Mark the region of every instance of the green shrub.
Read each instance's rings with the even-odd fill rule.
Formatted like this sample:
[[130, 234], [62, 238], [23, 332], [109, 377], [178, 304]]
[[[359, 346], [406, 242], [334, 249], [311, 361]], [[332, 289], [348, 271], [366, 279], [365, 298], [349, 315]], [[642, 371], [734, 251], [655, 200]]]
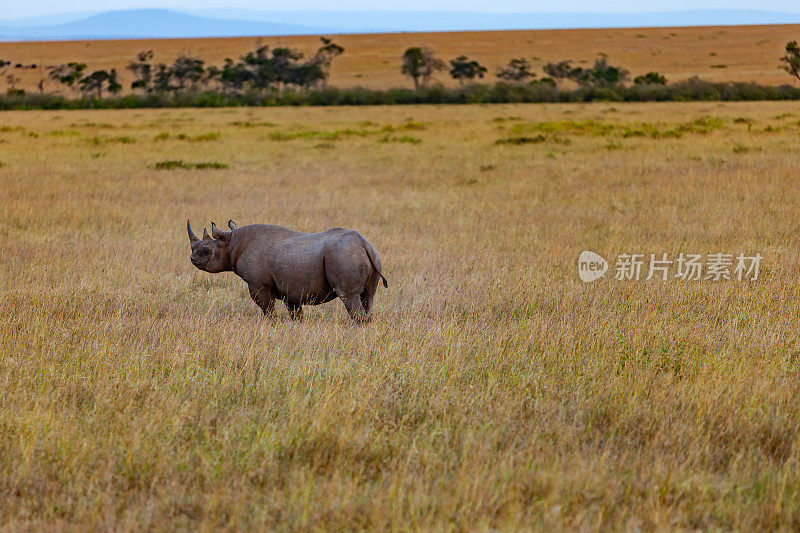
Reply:
[[561, 89], [549, 78], [529, 83], [511, 83], [500, 81], [494, 84], [471, 83], [457, 88], [434, 86], [417, 90], [406, 88], [375, 90], [358, 87], [344, 89], [328, 88], [297, 90], [254, 89], [239, 93], [208, 91], [197, 93], [159, 93], [112, 96], [101, 99], [84, 97], [72, 99], [46, 94], [0, 94], [0, 110], [55, 109], [110, 109], [188, 107], [255, 106], [399, 105], [412, 104], [520, 103], [615, 101], [714, 101], [800, 100], [800, 88], [790, 85], [768, 86], [750, 82], [710, 82], [695, 77], [679, 82], [661, 84], [657, 73], [644, 74], [644, 80], [626, 87], [620, 83], [606, 84], [589, 84], [573, 89]]
[[634, 80], [634, 84], [639, 85], [644, 85], [648, 84], [655, 85], [666, 85], [667, 81], [665, 76], [655, 71], [651, 71], [643, 75], [637, 76]]
[[209, 133], [203, 134], [193, 137], [195, 138], [190, 139], [197, 142], [207, 141], [211, 141], [216, 140], [220, 137], [220, 132], [213, 132]]
[[194, 167], [190, 164], [184, 163], [183, 160], [165, 160], [155, 164], [155, 168], [161, 170], [169, 170], [178, 168], [183, 169], [190, 169]]
[[228, 165], [216, 161], [212, 162], [189, 163], [185, 162], [182, 160], [167, 160], [158, 162], [154, 165], [155, 169], [160, 170], [187, 169], [185, 170], [194, 169], [223, 169], [228, 168]]
[[405, 135], [398, 137], [392, 137], [387, 135], [382, 138], [378, 141], [383, 143], [390, 142], [397, 142], [415, 144], [420, 144], [422, 141], [419, 139], [411, 136]]
[[497, 145], [509, 144], [513, 145], [532, 144], [543, 143], [546, 139], [545, 135], [540, 134], [533, 137], [526, 137], [522, 136], [499, 139], [494, 143]]
[[208, 162], [196, 163], [192, 166], [197, 169], [223, 169], [228, 168], [228, 165], [219, 162], [213, 161], [215, 162]]

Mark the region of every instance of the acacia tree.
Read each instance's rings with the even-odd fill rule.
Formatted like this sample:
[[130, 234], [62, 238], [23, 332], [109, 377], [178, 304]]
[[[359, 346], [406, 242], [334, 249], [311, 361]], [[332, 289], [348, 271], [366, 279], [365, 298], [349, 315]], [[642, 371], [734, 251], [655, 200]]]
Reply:
[[260, 46], [256, 50], [249, 53], [242, 57], [243, 64], [235, 64], [230, 60], [226, 60], [226, 64], [227, 72], [223, 71], [228, 81], [232, 84], [234, 89], [241, 89], [246, 82], [250, 81], [255, 88], [264, 88], [268, 87], [276, 82], [275, 64], [269, 54], [269, 46]]
[[241, 90], [248, 81], [252, 80], [252, 72], [248, 69], [246, 64], [242, 63], [235, 63], [231, 58], [226, 58], [225, 63], [220, 73], [219, 78], [222, 87], [228, 92], [237, 92]]
[[311, 61], [316, 67], [316, 72], [314, 72], [312, 77], [318, 78], [314, 80], [307, 80], [313, 83], [320, 82], [323, 86], [327, 85], [327, 81], [329, 77], [330, 68], [333, 60], [344, 52], [344, 48], [336, 43], [333, 43], [331, 39], [325, 37], [321, 37], [322, 45], [317, 51]]
[[653, 71], [654, 72], [649, 72], [643, 75], [637, 76], [634, 80], [634, 84], [639, 85], [664, 85], [668, 82], [665, 76], [657, 72]]
[[150, 85], [152, 81], [152, 74], [153, 68], [149, 61], [155, 56], [152, 50], [138, 52], [136, 61], [129, 63], [127, 69], [131, 71], [136, 78], [131, 85], [131, 89], [142, 89], [144, 93], [151, 92], [152, 89]]
[[118, 75], [116, 69], [112, 69], [110, 72], [105, 70], [97, 70], [83, 77], [78, 81], [81, 91], [88, 94], [94, 92], [97, 99], [102, 99], [104, 89], [115, 95], [122, 87], [118, 80]]
[[444, 62], [436, 58], [430, 50], [426, 47], [413, 47], [407, 49], [402, 57], [402, 65], [401, 72], [406, 75], [412, 78], [414, 82], [415, 90], [426, 87], [435, 72], [444, 69]]
[[[5, 76], [6, 71], [6, 67], [8, 67], [11, 63], [12, 62], [8, 61], [0, 59], [0, 76]], [[8, 79], [6, 80], [9, 81], [9, 89], [12, 90], [12, 85]], [[13, 73], [8, 76], [12, 76], [12, 80], [13, 78]]]
[[6, 71], [6, 68], [11, 65], [11, 61], [4, 60], [0, 59], [0, 76], [4, 75]]
[[280, 47], [270, 50], [269, 46], [261, 46], [241, 57], [240, 63], [227, 58], [222, 69], [215, 73], [224, 90], [231, 92], [238, 92], [249, 86], [255, 89], [276, 88], [280, 90], [289, 85], [304, 87], [314, 86], [327, 79], [332, 60], [343, 52], [343, 48], [326, 38], [322, 38], [323, 46], [308, 60], [303, 61], [304, 53], [288, 47]]
[[797, 41], [789, 41], [785, 46], [786, 55], [781, 58], [781, 61], [785, 63], [783, 69], [792, 76], [800, 80], [800, 47]]
[[629, 71], [619, 66], [614, 66], [609, 64], [606, 57], [602, 57], [596, 60], [592, 68], [584, 70], [578, 77], [577, 81], [582, 84], [600, 86], [612, 86], [627, 80], [629, 76]]
[[171, 83], [173, 73], [172, 69], [162, 63], [155, 65], [152, 83], [152, 90], [158, 93], [163, 93], [174, 89]]
[[16, 88], [16, 85], [21, 82], [21, 78], [17, 77], [13, 72], [6, 75], [6, 81], [8, 85], [7, 94], [24, 94], [24, 90]]
[[322, 66], [314, 60], [311, 60], [295, 67], [292, 69], [291, 74], [290, 83], [302, 88], [315, 86], [324, 81], [326, 76]]
[[562, 80], [575, 78], [583, 69], [573, 67], [570, 61], [561, 61], [557, 63], [550, 62], [544, 65], [543, 70], [546, 74], [558, 82]]
[[596, 85], [602, 85], [606, 86], [615, 85], [628, 79], [630, 72], [626, 69], [622, 67], [617, 67], [608, 64], [608, 61], [604, 56], [599, 59], [595, 60], [594, 65], [589, 71], [592, 82]]
[[69, 62], [69, 63], [51, 67], [48, 68], [48, 76], [60, 84], [65, 85], [74, 89], [76, 84], [83, 77], [83, 73], [86, 69], [87, 65], [83, 63], [73, 62]]
[[451, 69], [449, 74], [463, 86], [466, 81], [471, 81], [477, 77], [482, 79], [487, 70], [488, 69], [475, 60], [470, 60], [466, 55], [462, 55], [450, 61]]
[[187, 86], [193, 90], [196, 90], [198, 83], [202, 80], [204, 73], [204, 61], [200, 59], [187, 56], [181, 54], [174, 62], [171, 68], [172, 73], [172, 77], [177, 83], [174, 89], [182, 92], [186, 90]]
[[496, 76], [501, 79], [508, 81], [520, 82], [536, 76], [536, 75], [531, 69], [531, 65], [526, 58], [515, 58], [510, 60], [506, 66], [498, 70]]
[[123, 88], [118, 78], [118, 73], [116, 68], [112, 68], [109, 74], [107, 81], [107, 90], [112, 94], [117, 94]]
[[221, 78], [222, 70], [218, 67], [213, 65], [206, 68], [204, 77], [201, 81], [202, 86], [206, 89], [211, 82], [216, 82], [218, 87]]
[[270, 60], [274, 71], [275, 79], [279, 90], [285, 86], [297, 82], [297, 76], [294, 70], [299, 66], [298, 63], [304, 56], [303, 52], [286, 47], [280, 47], [272, 49], [272, 56]]

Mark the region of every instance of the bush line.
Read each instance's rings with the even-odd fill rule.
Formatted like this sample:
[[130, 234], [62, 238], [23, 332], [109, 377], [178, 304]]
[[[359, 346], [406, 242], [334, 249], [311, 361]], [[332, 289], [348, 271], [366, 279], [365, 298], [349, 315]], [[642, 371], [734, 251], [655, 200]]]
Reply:
[[85, 97], [72, 99], [57, 95], [37, 94], [16, 94], [0, 95], [0, 110], [112, 109], [190, 107], [289, 106], [330, 106], [497, 103], [560, 103], [604, 101], [609, 102], [655, 102], [800, 100], [800, 88], [789, 85], [771, 86], [748, 82], [713, 82], [693, 78], [669, 84], [637, 84], [630, 86], [559, 88], [550, 82], [475, 84], [454, 88], [438, 86], [416, 89], [397, 88], [384, 90], [376, 90], [359, 87], [344, 89], [332, 87], [320, 89], [294, 90], [263, 90], [240, 93], [205, 91], [196, 93], [132, 95], [97, 98]]

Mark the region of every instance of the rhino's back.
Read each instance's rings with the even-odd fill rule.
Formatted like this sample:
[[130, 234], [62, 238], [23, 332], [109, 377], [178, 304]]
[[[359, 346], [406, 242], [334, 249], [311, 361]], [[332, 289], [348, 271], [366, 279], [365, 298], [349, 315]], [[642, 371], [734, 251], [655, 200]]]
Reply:
[[333, 228], [322, 232], [314, 233], [306, 233], [293, 231], [280, 240], [275, 242], [273, 250], [275, 259], [309, 260], [315, 257], [321, 259], [326, 250], [342, 241], [359, 234], [354, 231], [341, 228]]
[[306, 301], [326, 301], [333, 293], [333, 289], [326, 277], [324, 260], [326, 256], [337, 255], [354, 239], [360, 239], [360, 235], [354, 231], [341, 228], [333, 228], [319, 233], [304, 233], [298, 232], [283, 239], [275, 245], [270, 258], [271, 271], [276, 289], [287, 301], [295, 302]]

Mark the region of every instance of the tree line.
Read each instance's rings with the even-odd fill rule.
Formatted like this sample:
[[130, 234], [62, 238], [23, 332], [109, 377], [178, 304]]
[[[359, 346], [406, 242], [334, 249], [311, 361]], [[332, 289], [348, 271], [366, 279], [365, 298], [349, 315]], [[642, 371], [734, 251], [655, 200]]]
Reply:
[[[333, 60], [344, 52], [344, 48], [322, 36], [320, 48], [309, 58], [300, 51], [286, 47], [260, 46], [244, 55], [237, 61], [227, 58], [222, 66], [206, 65], [204, 60], [186, 55], [181, 55], [170, 64], [153, 62], [155, 52], [151, 50], [141, 51], [127, 67], [134, 77], [129, 88], [143, 94], [196, 92], [209, 90], [235, 93], [250, 89], [317, 88], [326, 86]], [[79, 62], [70, 62], [60, 65], [51, 65], [46, 68], [46, 76], [60, 87], [81, 95], [101, 99], [107, 94], [116, 95], [123, 89], [117, 69], [87, 71], [87, 64]], [[6, 75], [8, 94], [23, 95], [24, 91], [16, 87], [18, 80], [13, 72]], [[4, 75], [11, 63], [0, 59], [0, 75]], [[44, 78], [37, 84], [40, 94], [44, 92]]]
[[[400, 58], [400, 71], [412, 81], [415, 92], [431, 101], [587, 101], [600, 98], [616, 100], [723, 99], [795, 99], [793, 88], [771, 88], [754, 84], [712, 84], [696, 79], [670, 84], [664, 75], [653, 71], [633, 78], [633, 86], [624, 85], [631, 80], [630, 72], [622, 66], [611, 64], [603, 53], [591, 67], [580, 67], [567, 60], [546, 63], [542, 68], [543, 76], [539, 78], [531, 63], [525, 58], [515, 58], [495, 70], [496, 84], [488, 89], [475, 86], [477, 81], [486, 78], [489, 69], [476, 60], [460, 55], [446, 63], [435, 56], [431, 50], [423, 46], [408, 48]], [[235, 61], [229, 58], [220, 66], [207, 64], [200, 58], [181, 55], [170, 64], [155, 63], [153, 50], [141, 51], [127, 67], [133, 76], [130, 96], [139, 95], [140, 99], [129, 99], [127, 105], [165, 105], [171, 95], [176, 105], [235, 105], [277, 105], [281, 102], [330, 104], [334, 101], [347, 104], [348, 100], [408, 103], [416, 99], [399, 90], [376, 91], [360, 88], [331, 91], [328, 82], [333, 61], [344, 52], [345, 48], [322, 36], [319, 48], [308, 58], [299, 50], [285, 47], [258, 46]], [[89, 71], [85, 63], [70, 62], [60, 65], [44, 66], [16, 64], [15, 68], [38, 68], [46, 72], [47, 77], [87, 101], [102, 100], [109, 95], [118, 97], [123, 88], [117, 69]], [[783, 70], [800, 81], [800, 47], [796, 41], [789, 41], [781, 59]], [[25, 97], [25, 91], [16, 87], [18, 80], [13, 72], [6, 74], [12, 62], [0, 60], [0, 75], [6, 76], [8, 97]], [[440, 71], [445, 71], [460, 84], [458, 90], [446, 89], [433, 83]], [[43, 78], [38, 84], [40, 96], [45, 96]], [[566, 81], [572, 82], [570, 89], [565, 86]]]
[[[571, 61], [548, 62], [543, 67], [543, 71], [547, 76], [538, 81], [548, 83], [558, 83], [568, 79], [582, 86], [612, 87], [630, 80], [630, 72], [623, 67], [611, 65], [603, 53], [591, 68], [584, 68], [573, 65]], [[402, 57], [401, 72], [412, 79], [415, 89], [425, 88], [433, 78], [435, 73], [447, 69], [446, 63], [435, 57], [432, 51], [425, 47], [413, 47], [406, 50]], [[483, 78], [489, 70], [477, 61], [462, 55], [450, 61], [449, 75], [462, 84]], [[496, 77], [504, 81], [517, 82], [533, 81], [537, 75], [533, 70], [530, 62], [524, 58], [514, 58], [495, 72]], [[800, 80], [800, 45], [794, 40], [786, 43], [785, 54], [781, 59], [782, 67], [789, 75]], [[633, 78], [634, 84], [666, 85], [667, 81], [665, 76], [657, 72], [650, 72]]]

